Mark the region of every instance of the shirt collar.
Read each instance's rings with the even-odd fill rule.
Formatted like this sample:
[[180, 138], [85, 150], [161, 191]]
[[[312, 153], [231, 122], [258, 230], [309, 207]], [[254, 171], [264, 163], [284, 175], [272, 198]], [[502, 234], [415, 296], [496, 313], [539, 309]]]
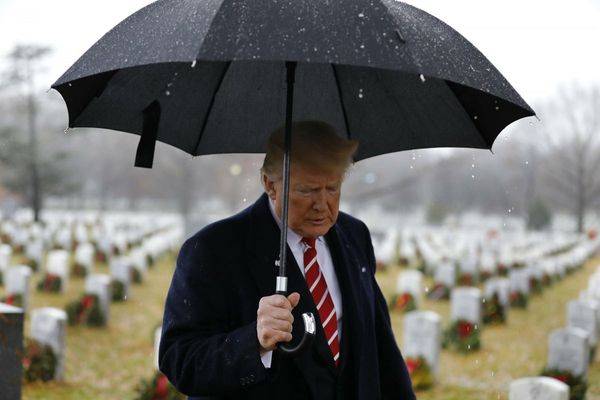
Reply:
[[[303, 237], [292, 230], [288, 227], [287, 231], [287, 235], [288, 243], [292, 243], [296, 246], [302, 244]], [[275, 211], [274, 206], [271, 199], [269, 197], [269, 207], [271, 214], [275, 220], [281, 231], [282, 223], [280, 219], [277, 215]], [[320, 242], [324, 239], [320, 235], [316, 240]]]

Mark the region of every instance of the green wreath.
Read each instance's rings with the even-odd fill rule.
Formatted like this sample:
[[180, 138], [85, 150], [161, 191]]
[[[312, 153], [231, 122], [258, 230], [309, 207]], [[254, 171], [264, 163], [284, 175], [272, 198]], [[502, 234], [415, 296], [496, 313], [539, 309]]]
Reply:
[[187, 397], [177, 391], [174, 386], [170, 383], [165, 375], [157, 371], [151, 379], [147, 380], [143, 380], [138, 384], [136, 389], [137, 395], [136, 400], [183, 400]]
[[406, 293], [397, 294], [392, 297], [389, 303], [389, 309], [393, 311], [408, 312], [416, 310], [417, 306], [416, 301], [414, 297], [411, 293], [405, 292]]
[[523, 293], [519, 291], [512, 291], [510, 294], [510, 300], [509, 300], [511, 307], [520, 308], [527, 308], [528, 302], [528, 296]]
[[424, 357], [420, 356], [416, 358], [412, 357], [405, 357], [405, 363], [411, 379], [412, 385], [415, 390], [424, 390], [428, 389], [432, 387], [434, 382], [434, 378], [430, 367]]
[[125, 285], [122, 281], [115, 279], [111, 280], [111, 285], [112, 301], [119, 302], [124, 301], [126, 300], [125, 295]]
[[69, 325], [83, 325], [93, 327], [102, 327], [106, 325], [106, 320], [104, 315], [102, 312], [98, 296], [90, 294], [85, 294], [78, 300], [67, 305], [66, 310]]
[[24, 304], [23, 303], [23, 295], [21, 294], [9, 294], [1, 299], [0, 302], [11, 305], [17, 307], [22, 308]]
[[54, 379], [58, 362], [58, 360], [51, 347], [41, 343], [32, 339], [26, 339], [24, 347], [23, 355], [21, 359], [23, 368], [23, 376], [26, 382], [31, 382], [38, 380], [47, 381]]
[[500, 301], [497, 293], [494, 293], [491, 298], [486, 298], [483, 303], [483, 324], [504, 324], [506, 321], [506, 315], [504, 307]]
[[466, 320], [460, 319], [451, 323], [451, 324], [445, 331], [443, 335], [442, 346], [445, 348], [450, 348], [465, 353], [478, 350], [480, 349], [480, 330], [478, 325]]
[[60, 292], [62, 285], [62, 280], [60, 276], [48, 273], [46, 273], [42, 280], [39, 281], [37, 285], [37, 290], [41, 291], [52, 292]]

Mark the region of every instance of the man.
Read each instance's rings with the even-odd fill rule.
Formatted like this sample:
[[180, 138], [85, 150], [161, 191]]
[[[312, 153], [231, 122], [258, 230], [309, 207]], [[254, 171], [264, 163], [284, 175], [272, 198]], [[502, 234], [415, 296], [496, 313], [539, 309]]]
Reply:
[[[261, 173], [265, 193], [253, 205], [236, 215], [205, 227], [183, 245], [166, 302], [160, 351], [160, 368], [180, 391], [188, 395], [222, 399], [389, 399], [410, 400], [415, 398], [405, 365], [392, 333], [386, 303], [374, 278], [375, 262], [369, 231], [363, 223], [346, 214], [338, 212], [342, 180], [356, 150], [356, 143], [339, 137], [331, 126], [316, 120], [293, 123], [288, 226], [288, 296], [274, 295], [283, 202], [282, 166], [283, 154], [283, 130], [279, 129], [271, 136]], [[311, 348], [296, 357], [285, 357], [275, 349], [278, 342], [296, 341], [304, 335], [300, 314], [311, 311], [317, 320], [317, 336]]]

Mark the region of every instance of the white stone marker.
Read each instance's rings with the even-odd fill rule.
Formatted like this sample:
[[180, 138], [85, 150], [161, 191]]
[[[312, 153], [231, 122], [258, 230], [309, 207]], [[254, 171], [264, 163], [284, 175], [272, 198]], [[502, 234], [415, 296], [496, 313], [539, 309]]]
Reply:
[[49, 307], [32, 310], [31, 325], [31, 337], [39, 342], [50, 346], [54, 352], [57, 358], [57, 367], [55, 375], [55, 380], [64, 380], [65, 344], [65, 337], [67, 321], [67, 315], [65, 311], [60, 309]]
[[65, 250], [59, 249], [49, 251], [47, 255], [46, 268], [46, 272], [50, 274], [59, 276], [61, 279], [61, 291], [65, 292], [67, 289], [69, 274], [69, 265], [68, 267], [69, 253]]
[[124, 297], [128, 299], [131, 283], [131, 276], [129, 271], [130, 267], [126, 259], [122, 257], [112, 257], [109, 264], [110, 271], [110, 275], [112, 279], [119, 281], [124, 285]]
[[30, 281], [32, 272], [30, 267], [22, 265], [19, 265], [8, 268], [5, 273], [5, 283], [6, 293], [9, 295], [21, 295], [23, 303], [22, 307], [26, 313], [27, 312], [29, 303], [30, 287]]
[[589, 352], [588, 335], [583, 329], [572, 327], [566, 327], [552, 331], [549, 337], [548, 368], [572, 372], [571, 373], [576, 376], [587, 376], [589, 360]]
[[10, 266], [11, 262], [12, 252], [13, 252], [11, 246], [6, 244], [0, 244], [0, 273], [4, 273], [6, 269]]
[[548, 377], [528, 377], [518, 379], [511, 382], [509, 392], [509, 400], [569, 400], [569, 386], [562, 382], [556, 379]]
[[86, 275], [88, 275], [92, 272], [94, 264], [95, 250], [92, 244], [86, 242], [78, 245], [75, 252], [75, 263], [82, 267], [86, 269]]
[[482, 299], [481, 292], [478, 288], [470, 287], [460, 287], [452, 289], [450, 297], [451, 307], [450, 319], [453, 321], [460, 320], [465, 320], [475, 324], [480, 324], [482, 319]]
[[417, 307], [421, 304], [422, 300], [422, 293], [421, 288], [423, 276], [421, 272], [414, 270], [410, 270], [408, 271], [404, 271], [398, 274], [397, 279], [396, 290], [396, 294], [400, 295], [401, 294], [408, 293], [412, 295], [415, 300]]
[[598, 334], [597, 327], [598, 329], [597, 313], [596, 309], [591, 305], [581, 300], [572, 300], [567, 305], [567, 326], [570, 326], [583, 329], [589, 335], [588, 342], [590, 348], [596, 347], [598, 340]]
[[485, 282], [484, 289], [484, 295], [486, 299], [491, 299], [495, 293], [498, 297], [500, 304], [504, 306], [505, 310], [510, 306], [510, 281], [506, 278], [492, 278]]
[[444, 284], [447, 288], [451, 288], [455, 286], [456, 280], [456, 269], [453, 263], [446, 262], [439, 265], [436, 269], [434, 275], [434, 283], [439, 283]]
[[101, 309], [105, 318], [106, 324], [108, 324], [110, 315], [110, 304], [112, 299], [111, 286], [111, 277], [105, 274], [93, 274], [86, 277], [85, 286], [85, 294], [92, 294], [97, 296], [100, 304]]
[[434, 375], [437, 375], [439, 371], [439, 358], [441, 346], [441, 317], [436, 313], [432, 311], [413, 311], [405, 314], [404, 318], [403, 339], [403, 345], [402, 349], [404, 357], [416, 358], [421, 356], [426, 360]]

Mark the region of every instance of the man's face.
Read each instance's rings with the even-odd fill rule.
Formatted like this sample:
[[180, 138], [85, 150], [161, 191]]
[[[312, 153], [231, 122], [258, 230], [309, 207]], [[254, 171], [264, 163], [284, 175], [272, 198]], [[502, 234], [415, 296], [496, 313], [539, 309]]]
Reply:
[[[304, 237], [316, 238], [327, 233], [337, 220], [343, 175], [343, 171], [325, 171], [315, 167], [292, 163], [290, 174], [290, 185], [288, 219], [288, 226], [296, 233]], [[283, 212], [283, 180], [271, 181], [268, 177], [263, 176], [264, 183], [267, 193], [273, 202], [276, 213], [281, 220]]]

